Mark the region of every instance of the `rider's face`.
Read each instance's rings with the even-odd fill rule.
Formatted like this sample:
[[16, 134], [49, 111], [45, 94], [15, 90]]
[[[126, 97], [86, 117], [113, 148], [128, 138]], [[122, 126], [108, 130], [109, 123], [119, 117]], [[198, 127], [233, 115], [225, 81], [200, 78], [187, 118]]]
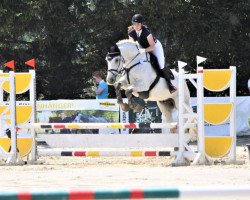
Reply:
[[93, 78], [93, 82], [95, 83], [99, 83], [101, 79], [101, 78], [95, 76], [91, 77]]
[[142, 27], [142, 24], [141, 23], [133, 22], [133, 27], [136, 31], [140, 31]]

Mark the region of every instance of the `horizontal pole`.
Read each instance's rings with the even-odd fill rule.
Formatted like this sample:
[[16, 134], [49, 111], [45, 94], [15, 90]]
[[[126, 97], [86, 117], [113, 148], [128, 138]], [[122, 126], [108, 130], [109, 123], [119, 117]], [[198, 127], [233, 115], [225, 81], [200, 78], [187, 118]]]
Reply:
[[153, 128], [152, 129], [160, 128], [158, 129], [167, 128], [175, 128], [177, 127], [177, 123], [28, 123], [26, 124], [22, 124], [18, 125], [18, 128], [27, 129], [35, 128], [36, 129], [125, 129], [123, 128], [132, 129], [140, 129], [144, 128], [147, 129]]
[[249, 199], [250, 193], [250, 186], [243, 187], [239, 187], [235, 186], [233, 187], [210, 187], [176, 188], [164, 188], [142, 189], [136, 189], [108, 190], [58, 190], [38, 191], [16, 192], [12, 192], [0, 191], [0, 200], [11, 199], [47, 199], [68, 200], [79, 199], [83, 200], [88, 199], [88, 200], [101, 199], [169, 199], [167, 198], [176, 199], [180, 199], [184, 198], [191, 199], [203, 199], [201, 198], [209, 199], [213, 198], [217, 200], [222, 199], [228, 199], [226, 200], [235, 199]]
[[[111, 157], [116, 156], [120, 157], [124, 156], [133, 157], [160, 157], [165, 156], [163, 157], [170, 156], [177, 156], [178, 151], [147, 151], [135, 150], [131, 151], [119, 150], [114, 151], [116, 150], [89, 151], [68, 151], [64, 150], [48, 149], [39, 149], [38, 152], [38, 156], [56, 156], [83, 157]], [[184, 157], [189, 157], [187, 158], [193, 159], [195, 156], [197, 152], [191, 152], [185, 151], [184, 153]]]
[[114, 150], [90, 151], [68, 151], [64, 150], [48, 149], [39, 149], [38, 152], [38, 156], [64, 156], [83, 157], [103, 157], [122, 156], [142, 157], [151, 157], [166, 156], [170, 156], [175, 155], [173, 152], [169, 151], [145, 151], [135, 150], [131, 151], [121, 150]]

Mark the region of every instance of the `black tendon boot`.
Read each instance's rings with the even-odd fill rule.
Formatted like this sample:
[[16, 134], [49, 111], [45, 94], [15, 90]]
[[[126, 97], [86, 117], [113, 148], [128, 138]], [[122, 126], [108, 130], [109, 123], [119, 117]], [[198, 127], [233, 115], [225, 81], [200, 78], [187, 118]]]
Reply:
[[174, 85], [172, 85], [170, 78], [170, 70], [166, 67], [165, 67], [162, 69], [163, 75], [166, 81], [169, 88], [170, 93], [174, 93], [177, 89]]

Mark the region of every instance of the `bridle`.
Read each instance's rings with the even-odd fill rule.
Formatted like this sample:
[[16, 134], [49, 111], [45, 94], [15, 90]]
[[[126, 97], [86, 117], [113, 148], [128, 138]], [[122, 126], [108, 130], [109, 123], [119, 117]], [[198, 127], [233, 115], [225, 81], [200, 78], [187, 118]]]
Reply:
[[[108, 53], [108, 56], [113, 59], [114, 58], [118, 56], [122, 56], [120, 57], [123, 59], [119, 59], [119, 64], [117, 68], [117, 69], [109, 69], [108, 72], [109, 72], [113, 75], [115, 76], [119, 74], [121, 74], [125, 71], [127, 75], [127, 79], [129, 84], [130, 84], [129, 71], [133, 68], [141, 63], [142, 62], [138, 62], [128, 68], [126, 68], [127, 66], [135, 60], [138, 55], [140, 55], [139, 48], [137, 44], [136, 43], [137, 50], [138, 48], [138, 52], [123, 68], [122, 66], [120, 70], [117, 70], [119, 69], [121, 64], [124, 63], [125, 63], [125, 59], [123, 57], [120, 52], [116, 52]], [[117, 56], [114, 56], [115, 55]], [[122, 60], [122, 63], [121, 61]]]
[[[117, 69], [109, 69], [108, 72], [109, 72], [113, 75], [115, 76], [119, 74], [122, 74], [124, 72], [124, 68], [121, 66], [119, 65], [123, 65], [122, 64], [121, 60], [125, 59], [122, 57], [120, 53], [121, 52], [111, 52], [113, 53], [108, 53], [107, 57], [112, 59], [109, 60], [111, 60], [116, 57], [119, 56], [121, 56], [121, 57], [122, 59], [119, 59], [119, 63]], [[117, 56], [114, 56], [115, 55]]]

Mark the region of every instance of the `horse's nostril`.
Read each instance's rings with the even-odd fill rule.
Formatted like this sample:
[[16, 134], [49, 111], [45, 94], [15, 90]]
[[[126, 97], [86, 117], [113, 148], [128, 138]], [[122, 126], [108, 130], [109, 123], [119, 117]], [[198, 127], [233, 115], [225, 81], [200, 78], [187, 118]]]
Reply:
[[111, 84], [115, 81], [113, 80], [115, 79], [111, 78], [107, 81]]
[[107, 79], [107, 84], [112, 84], [111, 79]]

